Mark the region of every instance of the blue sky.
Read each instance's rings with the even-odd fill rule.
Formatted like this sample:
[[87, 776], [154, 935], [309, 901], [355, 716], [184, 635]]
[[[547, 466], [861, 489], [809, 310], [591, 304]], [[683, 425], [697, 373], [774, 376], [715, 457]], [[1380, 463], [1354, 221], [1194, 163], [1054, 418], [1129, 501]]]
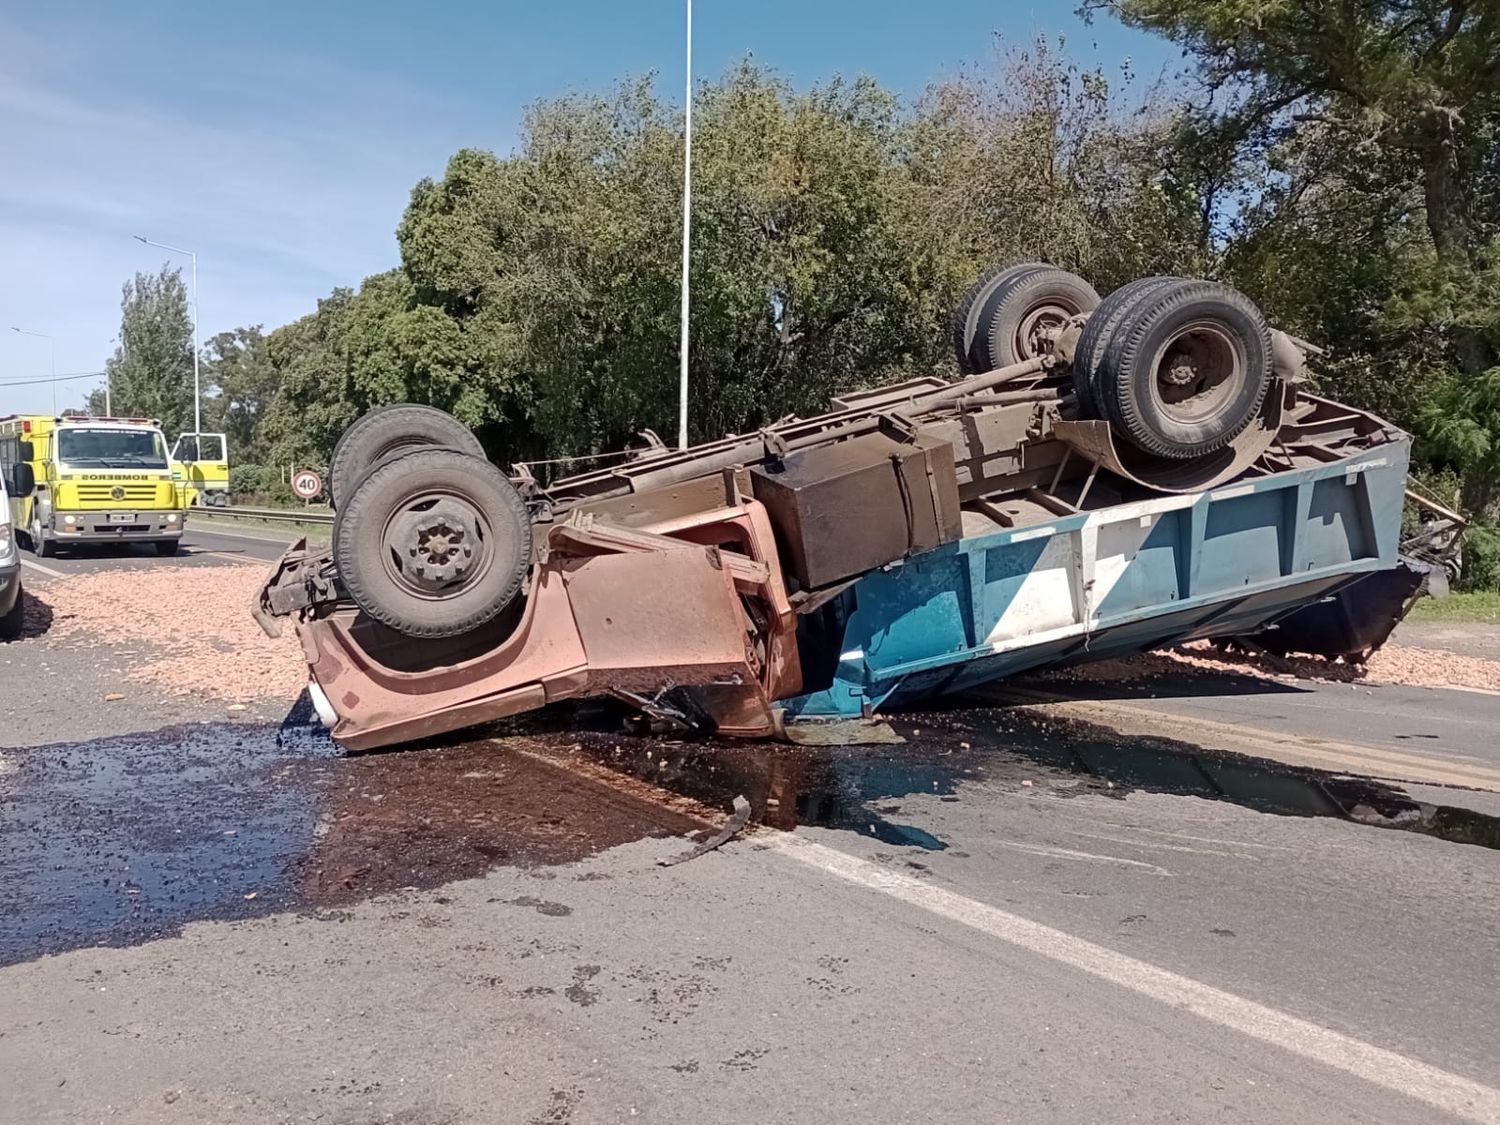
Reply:
[[[448, 156], [462, 145], [509, 150], [524, 106], [539, 98], [607, 86], [621, 76], [656, 70], [669, 97], [681, 99], [683, 7], [679, 0], [395, 4], [382, 2], [130, 3], [0, 0], [0, 383], [48, 374], [48, 342], [9, 331], [12, 325], [55, 336], [58, 372], [99, 370], [118, 329], [120, 286], [135, 270], [155, 270], [168, 255], [131, 240], [134, 233], [199, 252], [202, 335], [252, 322], [274, 327], [311, 310], [319, 296], [397, 263], [394, 230], [411, 187], [422, 175], [440, 176]], [[1102, 20], [1086, 28], [1072, 14], [1073, 5], [935, 0], [920, 4], [860, 0], [759, 0], [755, 5], [696, 0], [695, 72], [715, 76], [747, 52], [804, 87], [836, 74], [868, 73], [909, 97], [965, 65], [994, 60], [996, 36], [1020, 45], [1039, 34], [1064, 35], [1071, 56], [1112, 69], [1128, 57], [1143, 77], [1171, 71], [1177, 64], [1169, 46]], [[51, 390], [0, 386], [0, 413], [51, 410]], [[58, 406], [75, 405], [91, 383], [62, 383]]]

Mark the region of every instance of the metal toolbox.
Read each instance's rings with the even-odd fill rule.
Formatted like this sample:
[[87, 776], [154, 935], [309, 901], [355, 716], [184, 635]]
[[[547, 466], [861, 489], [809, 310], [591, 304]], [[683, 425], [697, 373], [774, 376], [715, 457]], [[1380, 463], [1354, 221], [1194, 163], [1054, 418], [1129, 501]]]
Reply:
[[750, 469], [753, 495], [770, 514], [784, 566], [804, 590], [824, 587], [960, 538], [961, 520], [952, 444], [920, 432], [912, 436], [875, 432], [838, 443], [788, 453], [778, 461]]

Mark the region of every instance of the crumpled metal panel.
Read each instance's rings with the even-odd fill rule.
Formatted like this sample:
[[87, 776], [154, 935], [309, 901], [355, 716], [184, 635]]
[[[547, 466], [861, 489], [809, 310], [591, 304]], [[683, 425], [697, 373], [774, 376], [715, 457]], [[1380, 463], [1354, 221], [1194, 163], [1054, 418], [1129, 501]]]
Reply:
[[[770, 734], [774, 726], [770, 700], [801, 688], [794, 615], [781, 582], [770, 525], [758, 504], [748, 503], [664, 525], [671, 533], [618, 527], [585, 515], [551, 530], [521, 619], [506, 640], [470, 659], [419, 671], [396, 669], [363, 639], [356, 614], [347, 611], [298, 626], [311, 673], [338, 716], [333, 736], [348, 748], [364, 749], [416, 739], [528, 711], [569, 698], [621, 694], [648, 699], [674, 691], [695, 691], [695, 710], [731, 734]], [[747, 602], [764, 607], [753, 617]]]

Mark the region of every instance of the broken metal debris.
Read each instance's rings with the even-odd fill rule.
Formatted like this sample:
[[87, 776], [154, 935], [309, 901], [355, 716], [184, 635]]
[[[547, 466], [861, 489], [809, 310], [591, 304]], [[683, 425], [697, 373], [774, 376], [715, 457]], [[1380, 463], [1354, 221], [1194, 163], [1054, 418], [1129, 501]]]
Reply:
[[749, 801], [742, 795], [737, 795], [733, 800], [733, 813], [720, 830], [708, 839], [698, 844], [688, 851], [677, 856], [658, 861], [658, 865], [666, 867], [678, 865], [700, 857], [720, 847], [743, 831], [750, 819], [752, 807]]

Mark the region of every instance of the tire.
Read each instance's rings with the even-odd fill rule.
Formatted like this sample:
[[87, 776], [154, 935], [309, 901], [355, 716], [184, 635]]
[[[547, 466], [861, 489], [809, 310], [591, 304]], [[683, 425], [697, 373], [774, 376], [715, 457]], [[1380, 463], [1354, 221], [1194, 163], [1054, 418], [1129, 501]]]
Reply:
[[176, 556], [179, 552], [179, 541], [174, 540], [170, 541], [159, 541], [152, 544], [157, 555], [163, 557], [169, 557]]
[[332, 549], [341, 580], [352, 599], [370, 619], [412, 638], [437, 639], [466, 634], [495, 619], [518, 595], [530, 569], [532, 540], [530, 519], [522, 499], [506, 477], [489, 461], [452, 449], [418, 449], [375, 468], [356, 487], [338, 513]]
[[1073, 316], [1093, 311], [1100, 303], [1099, 295], [1086, 281], [1074, 274], [1052, 267], [1042, 266], [1011, 274], [992, 287], [975, 317], [976, 329], [970, 344], [969, 362], [975, 373], [995, 370], [1045, 354], [1037, 333], [1048, 327], [1059, 327]]
[[1176, 280], [1163, 286], [1142, 290], [1103, 345], [1093, 388], [1118, 435], [1148, 454], [1176, 460], [1194, 459], [1227, 447], [1257, 416], [1272, 378], [1271, 332], [1261, 313], [1247, 297], [1226, 286], [1209, 282]]
[[25, 595], [23, 590], [18, 590], [15, 604], [8, 612], [0, 616], [0, 641], [14, 641], [21, 636], [24, 626], [24, 609]]
[[950, 322], [950, 335], [960, 373], [964, 375], [972, 375], [976, 373], [971, 364], [970, 353], [978, 326], [978, 316], [989, 296], [999, 286], [1005, 284], [1015, 276], [1025, 273], [1048, 268], [1044, 263], [1032, 262], [1012, 263], [991, 267], [964, 293], [954, 310]]
[[352, 424], [339, 439], [332, 456], [327, 487], [331, 506], [336, 508], [341, 501], [352, 495], [356, 484], [381, 457], [402, 449], [437, 447], [459, 449], [483, 460], [484, 449], [468, 428], [444, 411], [425, 405], [402, 403], [377, 408], [368, 412]]
[[56, 555], [56, 546], [47, 535], [39, 519], [34, 518], [28, 535], [33, 553], [40, 558], [50, 558]]
[[1072, 366], [1074, 387], [1081, 417], [1107, 420], [1096, 390], [1098, 369], [1103, 360], [1108, 341], [1135, 303], [1148, 293], [1178, 279], [1164, 276], [1153, 276], [1134, 280], [1110, 293], [1094, 310], [1086, 321], [1075, 350], [1075, 356]]
[[[464, 456], [473, 456], [467, 450], [433, 446], [414, 446], [395, 449], [383, 455], [366, 469], [363, 475], [353, 480], [346, 492], [351, 496], [357, 493], [365, 480], [374, 473], [388, 465], [417, 453], [432, 450], [443, 450]], [[333, 514], [333, 538], [337, 541], [344, 514], [342, 510], [335, 510]]]

